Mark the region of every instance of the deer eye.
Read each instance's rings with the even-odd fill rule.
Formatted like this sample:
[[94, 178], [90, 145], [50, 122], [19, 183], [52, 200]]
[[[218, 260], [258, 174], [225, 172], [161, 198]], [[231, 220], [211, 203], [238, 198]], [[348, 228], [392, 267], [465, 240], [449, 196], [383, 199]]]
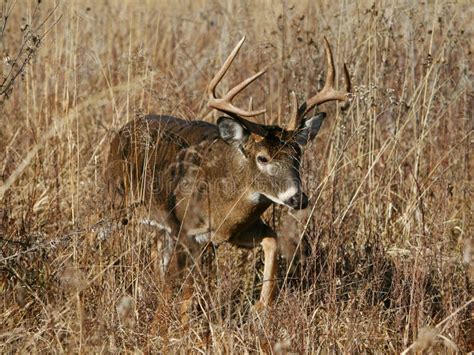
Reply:
[[262, 155], [258, 155], [260, 156], [257, 156], [257, 161], [260, 163], [265, 164], [269, 162], [269, 159], [266, 157]]

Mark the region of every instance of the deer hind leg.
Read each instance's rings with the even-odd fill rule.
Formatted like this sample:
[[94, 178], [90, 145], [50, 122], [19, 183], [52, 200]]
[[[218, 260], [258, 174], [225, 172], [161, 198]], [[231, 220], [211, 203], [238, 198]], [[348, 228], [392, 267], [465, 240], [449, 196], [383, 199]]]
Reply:
[[[184, 289], [180, 282], [183, 278], [185, 267], [185, 260], [183, 251], [175, 236], [176, 231], [172, 228], [161, 228], [157, 225], [154, 241], [151, 252], [152, 266], [155, 276], [159, 283], [161, 291], [154, 317], [150, 328], [152, 333], [157, 334], [167, 340], [171, 322], [174, 317], [173, 312], [177, 289]], [[181, 306], [178, 312], [182, 313]]]
[[155, 246], [152, 248], [151, 255], [153, 263], [153, 270], [156, 278], [160, 280], [162, 283], [165, 282], [166, 273], [171, 261], [174, 247], [173, 238], [166, 230], [162, 230], [157, 233], [155, 240]]
[[174, 247], [174, 242], [171, 233], [171, 228], [153, 219], [147, 218], [140, 219], [140, 224], [151, 232], [153, 236], [151, 251], [151, 261], [152, 271], [156, 279], [164, 283], [166, 271], [169, 266]]
[[180, 307], [180, 320], [182, 325], [184, 329], [188, 329], [189, 325], [191, 311], [192, 311], [194, 291], [194, 283], [192, 275], [185, 275], [185, 278], [183, 282], [182, 289], [182, 297]]
[[157, 240], [155, 251], [157, 255], [154, 259], [161, 280], [163, 295], [167, 301], [172, 300], [176, 297], [180, 298], [179, 307], [179, 316], [182, 324], [185, 328], [189, 323], [189, 318], [192, 306], [194, 293], [194, 281], [193, 262], [196, 251], [189, 247], [185, 241], [179, 241], [183, 238], [175, 238], [169, 233], [166, 238], [161, 238]]

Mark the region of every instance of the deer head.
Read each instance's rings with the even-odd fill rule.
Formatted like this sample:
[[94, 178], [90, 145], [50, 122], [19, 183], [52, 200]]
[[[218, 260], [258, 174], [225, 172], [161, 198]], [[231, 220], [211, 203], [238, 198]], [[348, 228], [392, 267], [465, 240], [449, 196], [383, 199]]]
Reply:
[[[239, 156], [242, 171], [248, 171], [250, 175], [254, 176], [250, 187], [250, 197], [256, 204], [267, 200], [296, 209], [305, 209], [308, 204], [308, 196], [302, 191], [300, 173], [300, 162], [304, 146], [316, 136], [326, 115], [323, 111], [312, 116], [309, 114], [316, 105], [335, 100], [343, 102], [345, 109], [348, 105], [348, 93], [351, 89], [350, 78], [346, 67], [344, 64], [344, 74], [346, 85], [346, 92], [334, 90], [335, 69], [331, 49], [326, 37], [324, 43], [328, 68], [325, 84], [322, 90], [298, 107], [296, 95], [292, 95], [293, 106], [289, 126], [285, 129], [278, 126], [260, 125], [247, 119], [265, 113], [265, 110], [249, 111], [236, 107], [232, 102], [233, 98], [254, 81], [264, 74], [265, 70], [259, 72], [237, 85], [226, 93], [222, 98], [216, 96], [216, 87], [228, 70], [245, 40], [244, 36], [233, 50], [220, 69], [211, 81], [208, 88], [209, 100], [209, 106], [228, 115], [218, 119], [217, 124], [220, 137], [233, 147], [235, 154]], [[259, 174], [250, 174], [256, 170]]]

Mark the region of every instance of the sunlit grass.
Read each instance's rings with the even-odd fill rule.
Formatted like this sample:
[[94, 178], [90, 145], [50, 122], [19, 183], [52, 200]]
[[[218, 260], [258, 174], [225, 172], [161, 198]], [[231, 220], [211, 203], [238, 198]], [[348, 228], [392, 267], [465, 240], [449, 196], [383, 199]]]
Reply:
[[[309, 1], [183, 1], [161, 4], [151, 1], [65, 1], [47, 18], [55, 2], [24, 1], [7, 1], [13, 6], [2, 40], [2, 57], [16, 58], [25, 24], [34, 29], [47, 17], [39, 33], [47, 35], [1, 105], [0, 155], [1, 353], [54, 350], [63, 352], [144, 351], [272, 352], [401, 352], [415, 342], [416, 348], [473, 350], [472, 317], [472, 180], [472, 5], [442, 1], [419, 3], [408, 1], [382, 2]], [[213, 121], [218, 116], [207, 108], [206, 86], [232, 47], [245, 33], [247, 41], [220, 91], [268, 65], [267, 74], [238, 98], [237, 103], [246, 108], [251, 95], [254, 107], [266, 107], [267, 113], [260, 122], [286, 124], [292, 89], [302, 100], [320, 88], [325, 76], [323, 35], [331, 41], [339, 73], [346, 61], [355, 86], [350, 109], [342, 113], [333, 103], [320, 107], [329, 114], [317, 139], [306, 151], [303, 166], [304, 184], [311, 200], [308, 211], [296, 215], [282, 208], [271, 209], [266, 218], [281, 234], [282, 255], [278, 299], [272, 311], [258, 317], [248, 311], [258, 295], [262, 265], [259, 251], [243, 251], [224, 245], [207, 254], [194, 293], [194, 309], [187, 327], [179, 323], [179, 297], [166, 295], [151, 270], [150, 246], [154, 237], [142, 226], [124, 223], [106, 206], [102, 173], [110, 139], [122, 125], [141, 114], [150, 112]], [[4, 59], [2, 73], [5, 77], [12, 63]], [[113, 229], [108, 238], [101, 238], [104, 227]], [[299, 255], [288, 269], [294, 250]]]

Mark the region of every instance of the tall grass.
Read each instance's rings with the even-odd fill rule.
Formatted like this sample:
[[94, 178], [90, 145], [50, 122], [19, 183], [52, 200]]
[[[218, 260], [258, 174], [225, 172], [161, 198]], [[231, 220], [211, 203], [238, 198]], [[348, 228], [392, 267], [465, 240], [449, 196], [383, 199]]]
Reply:
[[[473, 275], [472, 144], [473, 140], [472, 25], [473, 7], [468, 2], [424, 1], [259, 1], [86, 1], [61, 2], [7, 1], [12, 8], [2, 40], [2, 55], [12, 57], [20, 48], [25, 24], [34, 29], [46, 19], [40, 33], [46, 35], [1, 105], [0, 156], [1, 352], [155, 352], [199, 351], [216, 352], [398, 352], [403, 350], [466, 351], [474, 350], [472, 290]], [[329, 115], [315, 143], [307, 149], [303, 166], [304, 185], [310, 196], [310, 209], [296, 215], [283, 208], [272, 209], [265, 218], [278, 229], [286, 259], [281, 259], [278, 301], [270, 312], [257, 315], [249, 311], [260, 287], [261, 258], [259, 250], [247, 252], [224, 245], [208, 252], [194, 291], [194, 310], [188, 325], [179, 322], [179, 297], [168, 297], [151, 270], [150, 246], [154, 237], [145, 227], [124, 223], [104, 207], [102, 172], [110, 138], [127, 121], [148, 112], [213, 121], [215, 114], [206, 107], [205, 87], [234, 44], [245, 33], [246, 45], [221, 89], [268, 65], [268, 74], [241, 95], [239, 104], [245, 107], [252, 96], [255, 107], [267, 107], [267, 114], [260, 122], [286, 124], [291, 90], [303, 99], [321, 87], [325, 68], [322, 35], [331, 41], [339, 72], [346, 61], [354, 84], [351, 108], [343, 113], [332, 103], [320, 108]], [[11, 61], [3, 60], [3, 77], [9, 72]], [[103, 226], [113, 226], [112, 234], [104, 238]], [[294, 246], [299, 256], [293, 259]]]

